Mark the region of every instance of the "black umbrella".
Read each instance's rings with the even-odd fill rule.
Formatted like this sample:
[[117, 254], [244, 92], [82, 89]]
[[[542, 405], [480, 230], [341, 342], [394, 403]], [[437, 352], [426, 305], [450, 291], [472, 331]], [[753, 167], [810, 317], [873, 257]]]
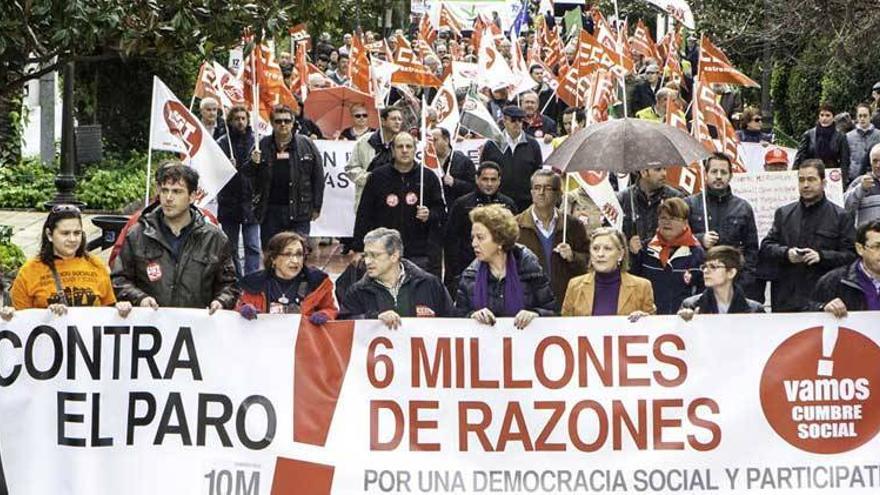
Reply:
[[680, 129], [662, 123], [636, 119], [624, 118], [591, 125], [572, 134], [547, 158], [544, 164], [562, 172], [574, 172], [584, 170], [592, 170], [625, 173], [656, 167], [687, 166], [711, 155], [697, 140]]

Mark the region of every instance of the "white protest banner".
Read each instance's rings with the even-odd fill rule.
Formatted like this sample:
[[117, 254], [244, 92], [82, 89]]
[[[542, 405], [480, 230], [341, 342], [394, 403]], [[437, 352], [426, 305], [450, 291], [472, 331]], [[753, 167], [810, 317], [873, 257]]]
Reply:
[[353, 184], [345, 173], [345, 167], [353, 151], [356, 141], [315, 140], [315, 144], [321, 153], [325, 175], [324, 199], [320, 217], [311, 223], [310, 235], [316, 237], [350, 237], [353, 233], [356, 213], [354, 199], [355, 193]]
[[741, 142], [738, 146], [738, 154], [743, 164], [750, 173], [759, 173], [764, 171], [764, 161], [765, 155], [771, 148], [779, 148], [786, 152], [790, 169], [793, 164], [797, 149], [771, 145], [766, 146], [759, 143]]
[[537, 493], [695, 493], [874, 494], [880, 490], [880, 393], [879, 312], [851, 313], [844, 321], [819, 313], [759, 315], [698, 315], [691, 323], [674, 316], [646, 317], [632, 324], [624, 317], [538, 318], [524, 331], [514, 329], [512, 318], [502, 318], [490, 329], [468, 319], [404, 319], [400, 332], [389, 332], [379, 321], [333, 322], [319, 329], [293, 315], [262, 315], [250, 322], [227, 310], [209, 317], [205, 310], [137, 309], [124, 321], [111, 309], [74, 309], [59, 319], [42, 310], [23, 311], [0, 325], [0, 442], [6, 494], [222, 494]]
[[[751, 205], [754, 211], [759, 242], [766, 236], [773, 224], [774, 212], [780, 207], [798, 200], [799, 196], [798, 187], [798, 171], [794, 170], [775, 172], [762, 172], [742, 174], [734, 174], [730, 183], [731, 189], [734, 194], [743, 198]], [[825, 192], [827, 199], [841, 207], [844, 206], [842, 179], [839, 169], [828, 169], [826, 175]]]

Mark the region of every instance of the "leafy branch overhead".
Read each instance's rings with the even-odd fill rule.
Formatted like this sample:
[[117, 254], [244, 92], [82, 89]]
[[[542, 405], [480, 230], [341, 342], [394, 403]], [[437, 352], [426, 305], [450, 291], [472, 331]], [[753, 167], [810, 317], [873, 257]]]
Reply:
[[[213, 54], [237, 45], [246, 27], [252, 27], [258, 33], [282, 32], [291, 24], [291, 12], [304, 9], [300, 4], [273, 0], [244, 3], [221, 0], [186, 1], [181, 0], [66, 0], [62, 2], [47, 0], [9, 0], [0, 4], [0, 69], [17, 68], [16, 73], [29, 64], [38, 64], [23, 76], [4, 80], [0, 92], [54, 69], [68, 61], [94, 61], [134, 57], [171, 57], [184, 53]], [[329, 0], [318, 0], [318, 4], [323, 6]]]

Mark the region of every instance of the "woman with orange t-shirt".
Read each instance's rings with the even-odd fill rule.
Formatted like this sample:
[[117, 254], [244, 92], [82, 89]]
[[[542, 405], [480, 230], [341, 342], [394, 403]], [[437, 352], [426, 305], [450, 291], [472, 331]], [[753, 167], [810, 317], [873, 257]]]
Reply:
[[[86, 241], [83, 230], [80, 210], [74, 205], [57, 205], [51, 210], [45, 221], [39, 254], [25, 263], [20, 269], [11, 289], [12, 304], [16, 310], [35, 308], [47, 308], [57, 315], [65, 314], [69, 306], [107, 306], [116, 304], [108, 269], [102, 260], [86, 252]], [[121, 303], [116, 305], [121, 316], [126, 316], [130, 310], [130, 305]]]

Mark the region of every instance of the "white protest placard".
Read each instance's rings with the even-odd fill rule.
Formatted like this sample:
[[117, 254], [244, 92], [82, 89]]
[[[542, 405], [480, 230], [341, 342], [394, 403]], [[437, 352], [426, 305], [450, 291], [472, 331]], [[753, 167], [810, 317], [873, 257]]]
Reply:
[[354, 149], [355, 141], [316, 140], [315, 143], [321, 155], [323, 162], [325, 180], [324, 199], [320, 217], [311, 223], [310, 237], [350, 237], [353, 233], [356, 213], [354, 200], [355, 194], [355, 186], [345, 173], [345, 167]]
[[[774, 212], [780, 207], [798, 200], [799, 196], [798, 187], [798, 171], [794, 170], [776, 172], [762, 172], [743, 174], [734, 174], [730, 183], [731, 189], [734, 194], [743, 198], [751, 205], [754, 211], [759, 242], [766, 236], [773, 224]], [[840, 207], [844, 206], [842, 179], [838, 169], [827, 169], [826, 174], [825, 194], [827, 198]]]
[[767, 152], [773, 148], [779, 148], [787, 153], [789, 170], [793, 164], [797, 149], [771, 145], [764, 145], [759, 143], [741, 142], [738, 146], [738, 154], [743, 164], [750, 173], [759, 173], [764, 171], [764, 159]]

